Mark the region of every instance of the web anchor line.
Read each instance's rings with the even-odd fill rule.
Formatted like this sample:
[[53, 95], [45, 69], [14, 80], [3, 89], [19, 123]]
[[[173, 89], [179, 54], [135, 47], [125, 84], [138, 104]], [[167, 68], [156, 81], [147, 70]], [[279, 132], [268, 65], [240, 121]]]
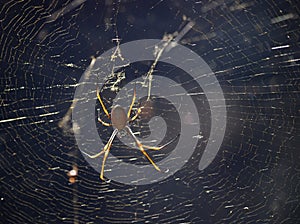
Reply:
[[152, 83], [153, 77], [153, 72], [164, 51], [168, 52], [169, 51], [174, 47], [175, 47], [180, 40], [190, 31], [195, 24], [195, 22], [191, 21], [190, 22], [186, 24], [182, 30], [177, 34], [172, 34], [164, 35], [163, 39], [162, 40], [163, 43], [161, 48], [158, 47], [160, 46], [155, 46], [155, 50], [154, 55], [156, 55], [155, 59], [146, 75], [145, 80], [142, 86], [146, 86], [146, 82], [148, 81], [148, 90], [147, 101], [149, 101], [150, 100]]

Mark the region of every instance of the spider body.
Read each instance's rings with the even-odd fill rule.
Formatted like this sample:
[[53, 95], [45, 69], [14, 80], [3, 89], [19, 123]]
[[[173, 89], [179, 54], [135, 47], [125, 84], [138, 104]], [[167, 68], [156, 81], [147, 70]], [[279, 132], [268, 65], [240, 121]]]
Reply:
[[98, 87], [97, 90], [97, 97], [101, 105], [103, 110], [108, 118], [111, 120], [111, 123], [107, 123], [102, 120], [98, 112], [98, 121], [105, 126], [113, 126], [114, 130], [109, 139], [107, 143], [104, 147], [102, 151], [94, 155], [86, 154], [91, 158], [96, 158], [103, 154], [104, 154], [100, 175], [100, 179], [104, 180], [104, 166], [114, 139], [118, 132], [122, 130], [126, 130], [127, 134], [128, 134], [132, 137], [136, 144], [139, 149], [150, 162], [156, 170], [160, 171], [159, 167], [158, 167], [147, 153], [144, 148], [152, 150], [159, 150], [166, 146], [174, 141], [177, 137], [167, 143], [163, 145], [158, 147], [154, 146], [147, 146], [141, 143], [135, 136], [128, 124], [130, 121], [134, 121], [138, 116], [141, 111], [141, 108], [138, 109], [136, 114], [131, 118], [131, 114], [132, 108], [134, 104], [136, 96], [136, 91], [134, 88], [133, 98], [128, 111], [127, 114], [124, 108], [119, 105], [114, 106], [110, 114], [107, 110], [101, 98]]
[[113, 107], [111, 113], [111, 119], [112, 125], [114, 128], [119, 130], [119, 131], [124, 129], [127, 123], [128, 123], [128, 119], [124, 108], [119, 105], [117, 105]]

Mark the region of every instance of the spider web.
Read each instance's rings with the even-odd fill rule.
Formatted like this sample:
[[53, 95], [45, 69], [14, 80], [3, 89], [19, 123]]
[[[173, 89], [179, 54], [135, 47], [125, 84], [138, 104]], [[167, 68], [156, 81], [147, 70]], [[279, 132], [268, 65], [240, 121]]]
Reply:
[[[206, 1], [94, 1], [90, 0], [46, 1], [1, 1], [0, 13], [1, 29], [1, 71], [1, 112], [0, 122], [1, 176], [1, 223], [295, 223], [300, 222], [299, 211], [299, 121], [299, 40], [300, 36], [299, 7], [296, 1]], [[111, 48], [130, 41], [142, 39], [162, 39], [170, 37], [200, 55], [214, 72], [223, 90], [226, 102], [227, 114], [226, 134], [216, 158], [205, 170], [199, 171], [198, 166], [209, 136], [211, 115], [208, 101], [202, 90], [190, 76], [181, 70], [166, 63], [157, 62], [152, 74], [172, 78], [190, 94], [197, 106], [201, 128], [198, 144], [193, 154], [183, 168], [168, 178], [154, 184], [138, 186], [122, 184], [113, 180], [106, 182], [99, 181], [99, 175], [83, 157], [75, 141], [71, 120], [72, 109], [76, 104], [73, 97], [80, 78], [96, 57]], [[168, 127], [166, 136], [175, 137], [180, 124], [178, 114], [170, 102], [162, 97], [152, 96], [148, 106], [145, 98], [137, 100], [134, 110], [143, 104], [150, 112], [145, 111], [132, 125], [132, 129], [141, 140], [146, 139], [153, 134], [153, 145], [169, 141], [160, 133], [151, 133], [148, 122], [155, 116], [154, 124]], [[93, 85], [104, 84], [101, 93], [109, 111], [114, 101], [130, 103], [133, 87], [126, 85], [138, 78], [145, 78], [155, 62], [143, 61], [124, 68]], [[124, 136], [118, 136], [110, 152], [125, 162], [140, 165], [149, 163], [140, 152], [120, 141]], [[110, 137], [112, 130], [97, 124], [99, 136], [105, 143]], [[156, 162], [172, 153], [172, 146], [163, 151], [150, 153]], [[70, 183], [67, 173], [73, 169], [78, 170], [75, 183]], [[111, 57], [122, 57], [122, 52], [113, 52]], [[129, 94], [115, 98], [122, 89]], [[159, 88], [153, 77], [152, 88]], [[95, 109], [95, 123], [97, 118], [98, 102]], [[187, 106], [185, 101], [180, 103], [182, 107]], [[193, 25], [187, 28], [190, 21]]]

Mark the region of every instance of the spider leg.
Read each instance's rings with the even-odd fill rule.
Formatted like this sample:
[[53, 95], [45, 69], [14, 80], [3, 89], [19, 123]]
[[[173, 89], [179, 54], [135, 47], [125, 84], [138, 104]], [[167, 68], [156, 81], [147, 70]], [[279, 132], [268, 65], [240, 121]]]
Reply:
[[130, 119], [130, 121], [134, 121], [139, 115], [141, 113], [142, 107], [138, 108], [138, 110], [136, 114]]
[[102, 155], [107, 149], [107, 148], [111, 146], [108, 145], [111, 145], [114, 138], [118, 132], [117, 129], [115, 129], [106, 145], [104, 146], [103, 150], [98, 153], [94, 155], [89, 155], [88, 153], [82, 152], [90, 158], [94, 158], [93, 159], [98, 157]]
[[154, 162], [144, 149], [142, 143], [136, 138], [131, 129], [127, 126], [126, 125], [126, 129], [127, 131], [135, 141], [137, 146], [138, 146], [140, 150], [148, 160], [149, 160], [156, 170], [161, 171], [160, 169]]
[[132, 101], [129, 108], [127, 115], [128, 119], [130, 118], [130, 113], [131, 115], [132, 108], [135, 102], [136, 96], [136, 88], [134, 85], [134, 89]]
[[103, 178], [104, 173], [104, 169], [105, 163], [109, 153], [112, 143], [115, 137], [118, 132], [118, 131], [119, 130], [115, 129], [112, 134], [108, 142], [104, 148], [102, 152], [105, 152], [102, 164], [102, 166], [100, 174], [100, 179], [103, 180], [104, 180], [104, 176]]
[[109, 123], [104, 122], [100, 117], [100, 110], [98, 110], [98, 121], [101, 123], [103, 123], [101, 124], [108, 127], [112, 125]]
[[104, 156], [102, 164], [101, 172], [100, 173], [100, 179], [103, 180], [104, 180], [103, 173], [104, 175], [104, 168], [105, 162], [106, 160], [110, 149], [113, 141], [115, 137], [118, 132], [118, 131], [119, 130], [115, 129], [112, 134], [109, 140], [105, 146], [104, 146], [103, 150], [98, 153], [94, 155], [90, 155], [86, 153], [83, 154], [87, 155], [90, 158], [96, 158], [100, 156], [104, 153], [105, 153]]
[[143, 149], [144, 148], [152, 150], [160, 150], [165, 147], [172, 143], [178, 138], [179, 134], [177, 136], [165, 144], [161, 146], [158, 147], [152, 146], [143, 145]]
[[110, 119], [110, 116], [101, 98], [98, 86], [97, 87], [97, 91], [96, 89], [97, 95], [97, 97], [101, 105], [103, 110], [109, 119]]

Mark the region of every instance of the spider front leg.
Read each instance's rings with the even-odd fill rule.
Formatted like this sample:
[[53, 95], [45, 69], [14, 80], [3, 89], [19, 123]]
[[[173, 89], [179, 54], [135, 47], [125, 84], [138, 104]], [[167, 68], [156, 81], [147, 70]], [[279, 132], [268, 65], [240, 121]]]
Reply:
[[109, 119], [110, 119], [110, 116], [101, 98], [100, 93], [98, 86], [97, 87], [96, 91], [97, 93], [97, 97], [101, 105], [103, 110]]
[[128, 111], [127, 116], [128, 120], [132, 122], [133, 121], [138, 117], [141, 112], [142, 108], [143, 107], [138, 108], [138, 110], [136, 114], [131, 118], [130, 117], [132, 110], [134, 104], [136, 99], [136, 87], [134, 87], [134, 91], [132, 101], [130, 105], [130, 107]]
[[135, 103], [136, 95], [136, 87], [134, 87], [134, 89], [132, 101], [129, 108], [127, 115], [127, 118], [130, 119], [131, 112], [134, 104]]

